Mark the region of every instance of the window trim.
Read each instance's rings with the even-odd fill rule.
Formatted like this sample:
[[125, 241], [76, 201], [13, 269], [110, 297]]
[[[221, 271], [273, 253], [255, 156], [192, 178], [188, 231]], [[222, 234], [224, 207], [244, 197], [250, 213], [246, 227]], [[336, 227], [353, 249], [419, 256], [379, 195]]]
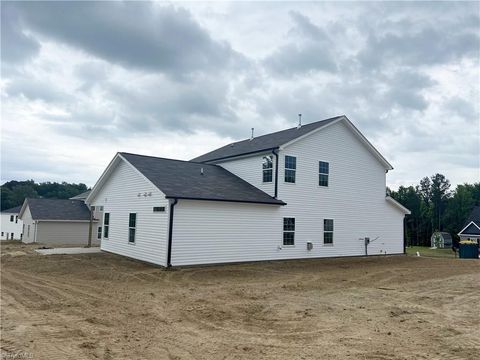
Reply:
[[[334, 219], [328, 218], [330, 219], [324, 218], [323, 225], [323, 246], [334, 246], [334, 228], [335, 230], [334, 223]], [[332, 222], [332, 230], [325, 230], [325, 221], [328, 221], [326, 220], [331, 220]], [[325, 234], [327, 233], [331, 233], [332, 238], [332, 242], [330, 243], [325, 243]]]
[[[318, 164], [319, 164], [318, 173], [318, 186], [322, 188], [329, 188], [330, 183], [329, 179], [330, 171], [330, 163], [325, 161], [319, 161]], [[326, 173], [320, 171], [320, 164], [322, 163], [326, 163], [328, 168]], [[322, 175], [327, 177], [327, 185], [321, 185], [320, 182], [320, 178]]]
[[[128, 237], [127, 239], [129, 244], [134, 245], [136, 244], [136, 231], [137, 225], [137, 213], [129, 213], [128, 224]], [[135, 215], [134, 220], [134, 226], [131, 226], [131, 216], [134, 215]], [[131, 230], [133, 230], [133, 241], [130, 241]]]
[[[107, 239], [108, 241], [109, 237], [110, 214], [109, 212], [105, 212], [104, 214], [103, 221], [103, 232], [102, 239]], [[106, 223], [105, 221], [108, 216], [108, 220]], [[106, 232], [106, 237], [105, 235]]]
[[[282, 247], [295, 247], [295, 238], [296, 226], [296, 222], [295, 217], [283, 217], [282, 220]], [[292, 233], [293, 235], [293, 244], [285, 244], [285, 233]], [[293, 230], [285, 230], [285, 220], [288, 219], [293, 219]]]
[[[284, 183], [289, 184], [296, 184], [296, 179], [297, 161], [297, 157], [292, 155], [285, 155], [284, 158]], [[287, 157], [295, 159], [295, 168], [287, 167]], [[287, 171], [293, 171], [293, 182], [291, 181], [287, 181], [286, 179]]]
[[[262, 158], [262, 183], [264, 184], [268, 184], [273, 182], [273, 155], [264, 155]], [[267, 157], [270, 161], [270, 167], [266, 168], [264, 167], [265, 163], [265, 159], [267, 159]], [[270, 172], [270, 179], [269, 181], [265, 181], [265, 174], [266, 172]]]

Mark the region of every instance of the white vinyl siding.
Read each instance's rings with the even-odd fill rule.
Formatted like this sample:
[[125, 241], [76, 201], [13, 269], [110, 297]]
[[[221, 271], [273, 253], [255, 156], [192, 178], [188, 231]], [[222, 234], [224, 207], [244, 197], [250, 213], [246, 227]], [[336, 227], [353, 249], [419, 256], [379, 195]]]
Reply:
[[[154, 207], [164, 207], [168, 210], [168, 202], [162, 192], [140, 174], [130, 165], [120, 158], [118, 163], [105, 183], [91, 201], [92, 206], [104, 206], [104, 213], [110, 213], [108, 239], [102, 239], [101, 244], [102, 250], [165, 266], [166, 262], [166, 249], [168, 229], [168, 211], [162, 212], [153, 212]], [[129, 228], [129, 213], [137, 213], [135, 240], [135, 246], [130, 245], [128, 240]]]
[[13, 232], [13, 239], [17, 240], [21, 239], [22, 235], [23, 227], [23, 223], [15, 213], [15, 221], [11, 222], [10, 220], [11, 214], [9, 213], [1, 213], [1, 229], [4, 234], [1, 236], [0, 240], [10, 240]]
[[276, 164], [276, 157], [272, 156], [272, 182], [263, 182], [263, 157], [273, 154], [270, 152], [266, 154], [260, 154], [245, 158], [221, 162], [219, 165], [253, 185], [265, 192], [271, 196], [274, 196], [275, 168]]

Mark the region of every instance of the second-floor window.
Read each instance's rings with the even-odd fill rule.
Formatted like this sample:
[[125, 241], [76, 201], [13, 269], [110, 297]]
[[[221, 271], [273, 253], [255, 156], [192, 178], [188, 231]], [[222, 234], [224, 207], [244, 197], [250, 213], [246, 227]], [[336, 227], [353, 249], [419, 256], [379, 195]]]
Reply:
[[14, 220], [14, 215], [10, 215], [10, 222], [13, 222]]
[[296, 181], [296, 158], [297, 157], [285, 155], [285, 172], [284, 181], [290, 183], [295, 183]]
[[329, 163], [327, 162], [320, 161], [319, 164], [319, 186], [321, 186], [328, 187], [329, 181]]
[[273, 174], [273, 156], [269, 155], [263, 157], [262, 165], [262, 169], [263, 175], [262, 173], [264, 183], [272, 182]]

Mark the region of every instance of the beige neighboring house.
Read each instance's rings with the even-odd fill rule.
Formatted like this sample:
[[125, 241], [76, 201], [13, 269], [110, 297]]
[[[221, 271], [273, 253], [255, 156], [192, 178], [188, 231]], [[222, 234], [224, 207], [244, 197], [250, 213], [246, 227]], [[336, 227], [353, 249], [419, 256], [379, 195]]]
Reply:
[[[24, 203], [19, 213], [19, 217], [23, 222], [23, 236], [22, 241], [25, 243], [39, 243], [47, 245], [87, 245], [89, 235], [90, 211], [82, 200], [62, 199], [25, 199]], [[99, 245], [96, 234], [97, 221], [93, 219], [92, 234], [92, 245]]]

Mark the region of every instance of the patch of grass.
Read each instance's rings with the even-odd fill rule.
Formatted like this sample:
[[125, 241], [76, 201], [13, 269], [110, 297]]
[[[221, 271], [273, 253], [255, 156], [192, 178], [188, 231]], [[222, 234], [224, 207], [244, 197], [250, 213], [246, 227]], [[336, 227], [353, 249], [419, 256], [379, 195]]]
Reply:
[[441, 249], [432, 249], [428, 247], [417, 246], [413, 246], [411, 247], [407, 247], [406, 249], [407, 255], [408, 255], [416, 256], [416, 253], [419, 252], [420, 256], [437, 257], [450, 258], [454, 258], [454, 253], [450, 247]]

